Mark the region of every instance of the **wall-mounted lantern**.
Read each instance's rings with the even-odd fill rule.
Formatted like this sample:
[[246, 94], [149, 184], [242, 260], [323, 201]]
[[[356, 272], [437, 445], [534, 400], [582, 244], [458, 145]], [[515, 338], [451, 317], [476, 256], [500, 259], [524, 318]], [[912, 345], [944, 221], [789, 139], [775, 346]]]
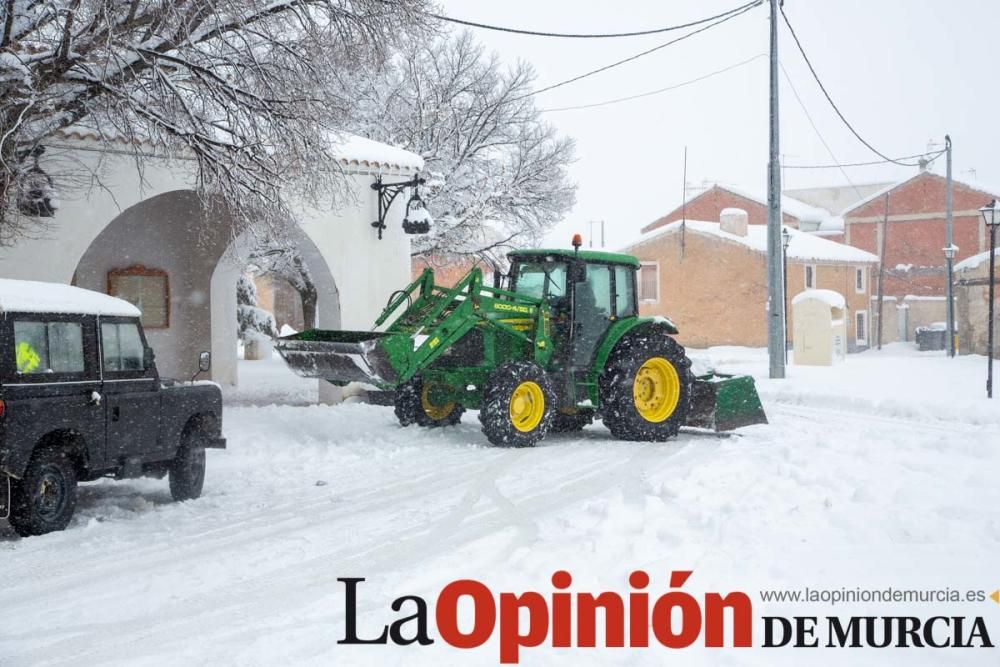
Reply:
[[407, 181], [394, 183], [383, 183], [381, 176], [377, 176], [371, 187], [378, 192], [378, 219], [370, 224], [378, 230], [378, 239], [382, 239], [383, 230], [387, 228], [385, 218], [395, 198], [406, 188], [413, 188], [413, 193], [407, 204], [407, 208], [402, 225], [404, 232], [408, 234], [425, 234], [429, 232], [432, 218], [419, 194], [418, 187], [426, 182], [419, 174]]

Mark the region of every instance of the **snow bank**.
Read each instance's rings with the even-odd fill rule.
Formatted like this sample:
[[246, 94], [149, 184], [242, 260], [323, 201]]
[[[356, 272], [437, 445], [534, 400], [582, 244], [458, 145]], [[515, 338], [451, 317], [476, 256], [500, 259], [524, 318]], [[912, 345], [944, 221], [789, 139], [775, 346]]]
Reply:
[[52, 283], [6, 279], [0, 279], [0, 311], [9, 313], [22, 312], [30, 312], [114, 316], [137, 317], [141, 314], [138, 308], [127, 301], [104, 294], [67, 285]]

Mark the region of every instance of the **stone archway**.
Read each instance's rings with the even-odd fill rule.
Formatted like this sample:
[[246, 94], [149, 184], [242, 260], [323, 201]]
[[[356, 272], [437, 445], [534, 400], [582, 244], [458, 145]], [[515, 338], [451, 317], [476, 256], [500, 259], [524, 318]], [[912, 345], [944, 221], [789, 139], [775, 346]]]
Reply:
[[[73, 280], [78, 286], [102, 292], [109, 292], [109, 278], [114, 271], [130, 275], [151, 272], [165, 275], [167, 284], [168, 321], [164, 327], [147, 327], [147, 335], [157, 354], [158, 367], [163, 376], [184, 379], [192, 377], [197, 371], [199, 351], [212, 351], [213, 365], [210, 378], [226, 387], [238, 383], [237, 358], [236, 283], [244, 268], [242, 242], [233, 242], [233, 222], [225, 209], [207, 209], [197, 194], [189, 190], [176, 190], [148, 198], [128, 208], [110, 222], [91, 243], [77, 265]], [[334, 328], [340, 325], [340, 302], [338, 290], [329, 266], [311, 239], [296, 226], [290, 234], [314, 277], [319, 295], [317, 311], [320, 326]], [[151, 300], [158, 299], [158, 292], [149, 296]]]

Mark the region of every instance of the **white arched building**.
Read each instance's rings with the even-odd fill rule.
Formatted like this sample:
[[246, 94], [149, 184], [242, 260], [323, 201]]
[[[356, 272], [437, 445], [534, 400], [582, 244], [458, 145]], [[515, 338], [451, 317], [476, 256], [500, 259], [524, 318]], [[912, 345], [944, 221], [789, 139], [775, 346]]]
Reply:
[[[64, 132], [48, 146], [41, 167], [49, 163], [54, 173], [65, 173], [65, 165], [52, 165], [52, 161], [72, 161], [78, 173], [100, 176], [91, 187], [60, 188], [61, 204], [43, 232], [0, 251], [0, 277], [66, 283], [106, 293], [139, 293], [146, 296], [144, 323], [162, 375], [182, 378], [194, 375], [200, 350], [213, 352], [211, 378], [226, 387], [237, 385], [237, 352], [236, 283], [243, 269], [233, 248], [232, 224], [225, 214], [208, 214], [193, 189], [194, 171], [184, 160], [147, 159], [142, 174], [137, 170], [131, 145], [115, 151], [91, 132]], [[377, 218], [377, 192], [370, 187], [378, 175], [389, 181], [411, 179], [424, 165], [416, 154], [365, 139], [349, 137], [337, 151], [349, 190], [341, 207], [328, 211], [297, 205], [299, 227], [293, 233], [319, 292], [317, 323], [322, 328], [369, 328], [392, 292], [410, 281], [410, 241], [400, 228], [405, 205], [399, 201], [389, 211], [381, 241], [371, 223]], [[333, 388], [321, 382], [321, 399], [335, 399]]]

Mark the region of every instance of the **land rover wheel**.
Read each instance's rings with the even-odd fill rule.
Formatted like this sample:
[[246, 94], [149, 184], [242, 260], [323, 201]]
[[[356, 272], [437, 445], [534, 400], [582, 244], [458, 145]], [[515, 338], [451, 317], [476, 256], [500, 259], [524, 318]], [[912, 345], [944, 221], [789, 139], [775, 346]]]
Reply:
[[179, 502], [198, 498], [201, 494], [204, 483], [206, 464], [206, 460], [204, 444], [206, 439], [206, 435], [200, 426], [192, 426], [186, 431], [176, 455], [169, 468], [169, 485], [172, 498]]
[[46, 447], [35, 451], [21, 480], [12, 480], [12, 498], [9, 522], [20, 536], [39, 535], [64, 529], [69, 523], [74, 512], [77, 498], [77, 475], [73, 464], [66, 452], [56, 448]]

